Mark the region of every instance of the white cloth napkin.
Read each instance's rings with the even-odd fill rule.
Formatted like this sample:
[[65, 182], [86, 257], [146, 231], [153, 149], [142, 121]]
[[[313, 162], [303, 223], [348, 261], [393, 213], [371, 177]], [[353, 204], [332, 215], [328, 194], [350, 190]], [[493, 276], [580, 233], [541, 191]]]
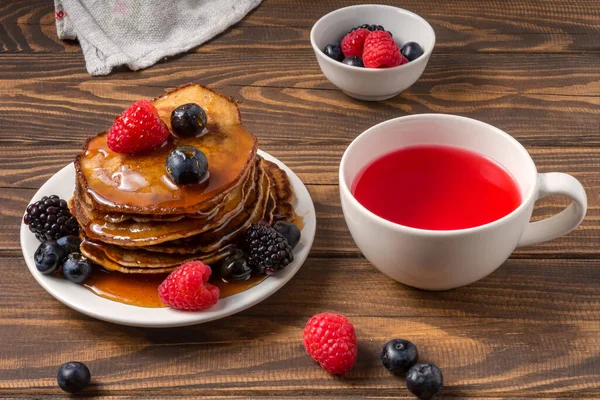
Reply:
[[57, 31], [59, 39], [78, 39], [85, 58], [87, 70], [91, 75], [107, 75], [115, 66], [126, 65], [133, 70], [146, 68], [154, 64], [162, 58], [184, 52], [205, 42], [239, 21], [250, 11], [260, 4], [261, 0], [54, 0]]

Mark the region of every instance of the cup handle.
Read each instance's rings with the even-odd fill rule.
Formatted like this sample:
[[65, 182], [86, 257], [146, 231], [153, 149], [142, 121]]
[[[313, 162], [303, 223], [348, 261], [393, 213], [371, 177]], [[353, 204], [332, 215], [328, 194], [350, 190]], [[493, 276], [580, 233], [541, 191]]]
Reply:
[[587, 210], [587, 199], [585, 191], [581, 183], [575, 178], [570, 175], [562, 173], [544, 173], [538, 175], [538, 192], [536, 200], [555, 194], [561, 194], [569, 196], [572, 200], [571, 204], [565, 209], [556, 215], [540, 221], [529, 223], [526, 227], [518, 243], [517, 247], [527, 246], [551, 240], [566, 234], [577, 227], [582, 222]]

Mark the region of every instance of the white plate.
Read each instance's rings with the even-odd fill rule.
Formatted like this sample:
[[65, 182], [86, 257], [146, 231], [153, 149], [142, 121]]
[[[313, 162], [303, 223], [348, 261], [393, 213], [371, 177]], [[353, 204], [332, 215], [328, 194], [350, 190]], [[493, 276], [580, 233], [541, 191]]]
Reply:
[[[283, 287], [298, 271], [308, 256], [313, 243], [316, 227], [316, 219], [314, 205], [307, 189], [298, 177], [283, 163], [259, 149], [259, 154], [267, 160], [274, 162], [288, 174], [296, 196], [295, 210], [298, 215], [304, 217], [301, 241], [294, 250], [294, 261], [284, 269], [255, 286], [241, 293], [219, 300], [217, 304], [206, 311], [196, 312], [185, 312], [167, 308], [147, 308], [134, 306], [112, 301], [96, 295], [85, 288], [59, 277], [42, 275], [36, 268], [34, 262], [34, 254], [40, 244], [25, 224], [21, 224], [21, 245], [26, 263], [32, 275], [42, 287], [56, 299], [75, 310], [92, 317], [110, 322], [125, 325], [147, 327], [171, 327], [198, 324], [226, 317], [244, 310], [262, 301]], [[75, 171], [72, 162], [50, 178], [36, 193], [31, 202], [37, 201], [42, 197], [54, 194], [66, 199], [72, 197], [75, 184]]]

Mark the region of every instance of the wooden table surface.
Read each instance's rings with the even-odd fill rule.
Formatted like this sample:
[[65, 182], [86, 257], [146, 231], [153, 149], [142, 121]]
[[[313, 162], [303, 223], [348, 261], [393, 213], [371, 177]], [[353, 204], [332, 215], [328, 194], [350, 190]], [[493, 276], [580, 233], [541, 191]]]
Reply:
[[[0, 397], [65, 397], [55, 384], [58, 365], [70, 360], [84, 361], [92, 371], [93, 383], [86, 394], [116, 398], [165, 397], [254, 398], [264, 397], [349, 399], [410, 397], [402, 380], [392, 376], [380, 365], [379, 352], [384, 342], [397, 336], [416, 342], [423, 360], [434, 362], [444, 370], [446, 398], [493, 399], [538, 398], [600, 398], [600, 36], [600, 3], [596, 0], [544, 1], [524, 0], [382, 1], [409, 9], [425, 17], [436, 30], [437, 44], [424, 75], [415, 85], [396, 98], [376, 104], [347, 98], [322, 76], [309, 43], [309, 28], [321, 15], [352, 2], [337, 0], [309, 1], [267, 0], [240, 23], [200, 48], [140, 72], [120, 71], [106, 77], [89, 77], [78, 43], [57, 40], [51, 0], [2, 0], [0, 7], [0, 320]], [[232, 317], [194, 327], [170, 329], [142, 329], [114, 325], [83, 316], [57, 302], [37, 284], [27, 270], [20, 251], [19, 229], [24, 209], [41, 184], [74, 158], [86, 138], [109, 127], [114, 117], [131, 102], [189, 82], [205, 84], [240, 100], [243, 124], [258, 136], [261, 147], [289, 165], [307, 185], [317, 208], [318, 233], [309, 259], [287, 286], [262, 303]], [[428, 112], [451, 113], [479, 119], [502, 128], [526, 146], [541, 172], [558, 171], [572, 174], [585, 185], [589, 199], [588, 215], [579, 229], [558, 240], [518, 250], [502, 267], [480, 282], [455, 290], [435, 294], [399, 285], [378, 272], [360, 254], [346, 228], [339, 203], [337, 173], [341, 155], [352, 139], [365, 129], [389, 118]], [[327, 310], [343, 313], [354, 323], [359, 339], [359, 358], [353, 370], [343, 378], [332, 377], [315, 365], [302, 349], [302, 328], [310, 315]], [[559, 196], [539, 202], [535, 218], [552, 215], [569, 203]]]

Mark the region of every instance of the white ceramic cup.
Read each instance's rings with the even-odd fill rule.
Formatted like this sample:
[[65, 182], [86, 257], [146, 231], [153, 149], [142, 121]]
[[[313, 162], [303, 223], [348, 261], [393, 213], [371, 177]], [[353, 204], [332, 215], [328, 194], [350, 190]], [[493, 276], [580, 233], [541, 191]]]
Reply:
[[[516, 247], [526, 246], [550, 240], [566, 234], [578, 226], [586, 215], [587, 203], [585, 191], [580, 182], [571, 176], [563, 173], [538, 173], [531, 157], [519, 142], [503, 131], [488, 124], [464, 117], [441, 114], [421, 114], [393, 119], [374, 126], [357, 137], [344, 153], [339, 170], [341, 202], [345, 219], [354, 240], [366, 258], [379, 270], [393, 279], [410, 286], [428, 290], [447, 290], [472, 283], [488, 275], [505, 262]], [[520, 188], [522, 203], [517, 209], [500, 219], [487, 224], [467, 229], [439, 231], [410, 228], [386, 220], [369, 211], [356, 200], [351, 192], [352, 183], [360, 171], [375, 159], [392, 151], [409, 146], [426, 144], [447, 145], [467, 149], [488, 157], [501, 165], [511, 173]], [[536, 200], [554, 194], [568, 195], [573, 201], [563, 212], [541, 221], [529, 223]]]
[[[312, 28], [310, 34], [311, 43], [319, 65], [324, 75], [336, 86], [349, 96], [362, 100], [375, 101], [388, 99], [395, 96], [415, 83], [422, 74], [428, 62], [435, 44], [435, 32], [428, 22], [416, 14], [404, 9], [387, 5], [365, 4], [346, 7], [335, 10], [319, 19]], [[411, 62], [392, 68], [361, 68], [349, 66], [330, 58], [324, 54], [323, 50], [328, 43], [340, 41], [350, 29], [367, 23], [384, 26], [386, 30], [392, 32], [394, 39], [399, 46], [411, 41], [419, 43], [425, 52], [422, 56]]]

